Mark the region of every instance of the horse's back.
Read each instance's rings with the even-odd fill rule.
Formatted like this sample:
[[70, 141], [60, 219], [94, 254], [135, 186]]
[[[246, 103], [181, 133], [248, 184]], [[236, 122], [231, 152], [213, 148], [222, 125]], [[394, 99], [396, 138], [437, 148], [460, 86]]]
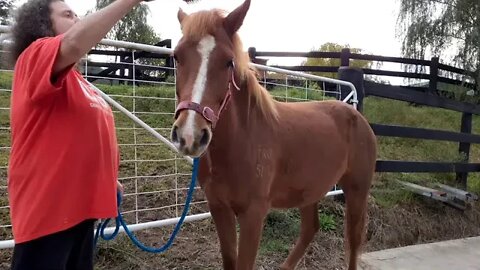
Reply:
[[320, 126], [334, 124], [340, 130], [346, 131], [352, 128], [363, 130], [369, 135], [372, 136], [373, 132], [368, 122], [362, 114], [351, 105], [341, 101], [335, 100], [327, 100], [325, 101], [314, 101], [290, 103], [280, 103], [277, 105], [280, 113], [280, 120], [289, 123], [294, 123], [298, 126], [305, 125], [305, 126], [312, 125]]
[[[370, 125], [365, 117], [351, 105], [337, 100], [330, 100], [326, 101], [317, 101], [279, 104], [280, 120], [284, 122], [283, 129], [288, 129], [296, 135], [297, 141], [304, 140], [296, 143], [303, 146], [302, 156], [319, 156], [327, 155], [333, 158], [346, 159], [349, 167], [353, 167], [352, 163], [358, 163], [370, 168], [375, 165], [377, 152], [376, 137]], [[284, 133], [287, 138], [293, 138], [292, 134]]]

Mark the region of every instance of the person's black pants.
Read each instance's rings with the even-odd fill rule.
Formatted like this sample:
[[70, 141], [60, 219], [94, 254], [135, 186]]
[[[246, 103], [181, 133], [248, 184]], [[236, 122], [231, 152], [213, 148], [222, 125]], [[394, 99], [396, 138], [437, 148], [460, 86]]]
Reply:
[[15, 245], [12, 260], [11, 270], [15, 270], [75, 270], [93, 270], [93, 246], [94, 220], [87, 220], [69, 229], [33, 240]]

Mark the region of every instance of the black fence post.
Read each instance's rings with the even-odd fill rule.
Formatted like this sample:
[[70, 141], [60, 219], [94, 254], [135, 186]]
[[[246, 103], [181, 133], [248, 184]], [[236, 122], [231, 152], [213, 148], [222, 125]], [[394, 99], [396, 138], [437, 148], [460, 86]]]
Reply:
[[254, 61], [256, 57], [256, 48], [254, 47], [249, 47], [248, 51], [249, 57], [251, 62], [255, 63], [255, 61]]
[[[121, 79], [124, 79], [126, 75], [126, 69], [124, 68], [119, 68], [120, 74], [119, 74]], [[127, 61], [127, 57], [121, 56], [120, 57], [120, 62], [118, 63], [125, 63]], [[127, 81], [126, 80], [124, 81], [120, 80], [118, 81], [120, 85], [122, 84], [127, 85]]]
[[434, 94], [437, 93], [438, 81], [439, 62], [439, 58], [437, 57], [432, 57], [431, 60], [430, 64], [429, 81], [429, 92], [430, 94]]
[[[167, 80], [170, 76], [174, 76], [174, 61], [173, 54], [171, 55], [166, 57], [165, 60], [165, 66], [167, 69], [165, 73], [165, 78], [163, 79]], [[171, 39], [167, 39], [169, 40], [165, 40], [161, 46], [163, 46], [167, 48], [172, 48], [172, 44]]]
[[[363, 110], [363, 100], [365, 96], [364, 83], [364, 73], [362, 69], [351, 67], [345, 66], [341, 66], [338, 71], [339, 79], [345, 81], [351, 82], [355, 86], [357, 93], [358, 104], [357, 108], [361, 113]], [[351, 93], [351, 88], [345, 86], [341, 86], [341, 99], [343, 100]]]
[[126, 85], [132, 85], [134, 84], [133, 80], [134, 76], [134, 62], [132, 57], [129, 57], [125, 59], [128, 64], [132, 64], [130, 65], [128, 65], [128, 75], [127, 77], [128, 81], [126, 81]]
[[[471, 134], [472, 132], [472, 113], [462, 113], [461, 124], [461, 132]], [[470, 153], [471, 143], [461, 142], [459, 145], [459, 154], [463, 162], [468, 163], [470, 159]], [[461, 173], [457, 173], [456, 176], [457, 183], [466, 190], [467, 186], [468, 178], [468, 172], [463, 172]], [[478, 80], [477, 75], [475, 79], [475, 84], [474, 90], [477, 90], [478, 86]]]
[[350, 57], [351, 53], [349, 48], [345, 48], [341, 50], [341, 66], [349, 66], [350, 64]]
[[[470, 113], [463, 113], [462, 115], [461, 132], [471, 134], [472, 130], [472, 114]], [[470, 153], [470, 149], [471, 143], [462, 142], [460, 143], [459, 144], [459, 152], [461, 159], [462, 157], [462, 162], [468, 163], [469, 161]], [[466, 189], [467, 185], [468, 172], [461, 172], [456, 174], [456, 178], [457, 182], [462, 188]]]

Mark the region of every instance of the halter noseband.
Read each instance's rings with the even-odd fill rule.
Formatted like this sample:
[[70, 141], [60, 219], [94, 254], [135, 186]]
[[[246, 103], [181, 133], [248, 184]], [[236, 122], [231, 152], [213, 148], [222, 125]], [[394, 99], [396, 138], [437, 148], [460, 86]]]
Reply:
[[234, 73], [235, 67], [233, 60], [230, 68], [231, 74], [228, 85], [228, 89], [225, 97], [224, 98], [217, 114], [209, 107], [190, 101], [184, 101], [180, 102], [176, 109], [175, 115], [175, 119], [178, 119], [179, 113], [183, 110], [192, 110], [200, 114], [207, 122], [211, 123], [212, 129], [214, 129], [222, 111], [225, 109], [232, 95], [231, 87], [232, 83], [236, 90], [241, 90], [238, 86], [235, 81], [235, 71]]

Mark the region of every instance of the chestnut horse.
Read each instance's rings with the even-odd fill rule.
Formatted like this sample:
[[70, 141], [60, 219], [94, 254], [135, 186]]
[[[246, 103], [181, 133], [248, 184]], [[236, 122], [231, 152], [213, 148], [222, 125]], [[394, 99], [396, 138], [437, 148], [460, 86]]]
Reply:
[[[254, 268], [265, 217], [271, 208], [299, 208], [301, 216], [300, 236], [281, 269], [294, 269], [319, 228], [318, 203], [337, 182], [343, 189], [346, 202], [346, 250], [349, 254], [349, 270], [357, 269], [357, 262], [366, 224], [367, 202], [376, 162], [376, 138], [365, 118], [351, 106], [340, 101], [327, 101], [292, 103], [276, 102], [257, 81], [255, 72], [249, 68], [249, 61], [237, 33], [250, 6], [250, 0], [246, 1], [227, 16], [218, 10], [201, 11], [188, 15], [180, 9], [178, 15], [183, 35], [174, 51], [177, 67], [176, 95], [179, 101], [172, 130], [171, 139], [182, 154], [200, 158], [198, 181], [205, 193], [218, 235], [224, 269], [246, 270]], [[238, 246], [236, 227], [237, 220], [240, 227]]]

